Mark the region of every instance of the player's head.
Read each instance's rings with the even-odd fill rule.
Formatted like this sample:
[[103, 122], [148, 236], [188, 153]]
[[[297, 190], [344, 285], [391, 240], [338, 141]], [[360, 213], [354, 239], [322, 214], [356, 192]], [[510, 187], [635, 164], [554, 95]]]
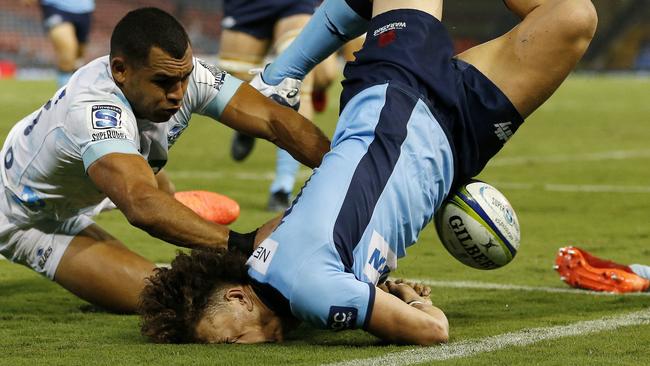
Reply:
[[282, 341], [282, 328], [281, 319], [264, 306], [250, 286], [244, 256], [219, 249], [215, 250], [194, 250], [190, 255], [180, 253], [172, 263], [171, 268], [161, 268], [150, 278], [141, 296], [140, 311], [143, 319], [141, 329], [143, 334], [158, 343], [252, 343]]
[[128, 100], [136, 116], [156, 122], [168, 121], [179, 109], [188, 84], [189, 77], [193, 68], [192, 51], [188, 35], [181, 24], [173, 16], [157, 8], [140, 8], [126, 14], [115, 27], [111, 37], [110, 48], [111, 69], [113, 78]]

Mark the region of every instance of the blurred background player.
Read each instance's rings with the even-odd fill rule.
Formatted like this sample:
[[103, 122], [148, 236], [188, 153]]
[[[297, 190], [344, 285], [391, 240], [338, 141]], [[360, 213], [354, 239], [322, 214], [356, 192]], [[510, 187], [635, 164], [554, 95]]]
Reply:
[[[218, 63], [221, 68], [242, 80], [249, 81], [252, 77], [249, 70], [263, 67], [267, 58], [279, 53], [289, 45], [308, 21], [317, 4], [316, 0], [224, 0], [222, 29]], [[281, 211], [288, 208], [290, 196], [294, 186], [299, 163], [283, 150], [278, 148], [277, 153], [275, 178], [271, 185], [267, 209], [271, 211]], [[231, 149], [232, 158], [236, 161], [243, 161], [251, 152], [255, 143], [255, 138], [239, 132], [234, 133]], [[296, 89], [301, 91], [301, 103], [297, 111], [310, 120], [313, 116], [313, 109], [311, 101], [312, 79], [308, 75]]]
[[358, 51], [362, 46], [366, 36], [360, 36], [348, 42], [335, 54], [331, 55], [316, 66], [312, 72], [313, 78], [312, 104], [315, 113], [321, 113], [325, 111], [327, 107], [327, 89], [331, 86], [333, 82], [339, 78], [342, 70], [339, 58], [345, 63], [349, 62], [354, 60], [354, 52]]
[[27, 5], [32, 5], [39, 1], [42, 12], [43, 25], [54, 47], [57, 71], [57, 88], [65, 85], [73, 73], [82, 62], [86, 45], [90, 31], [95, 4], [95, 0], [20, 0]]

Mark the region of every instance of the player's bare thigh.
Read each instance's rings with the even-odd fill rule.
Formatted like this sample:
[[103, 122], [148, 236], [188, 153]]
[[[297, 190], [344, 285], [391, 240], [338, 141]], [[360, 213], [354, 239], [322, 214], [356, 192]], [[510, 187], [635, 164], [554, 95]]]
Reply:
[[57, 67], [61, 70], [70, 72], [76, 70], [76, 62], [81, 53], [80, 45], [76, 37], [75, 29], [73, 24], [68, 22], [64, 22], [50, 29], [49, 36], [54, 46], [57, 62]]
[[507, 1], [508, 6], [519, 15], [524, 17], [523, 21], [505, 35], [461, 53], [458, 58], [471, 64], [479, 70], [501, 89], [524, 118], [546, 101], [568, 75], [582, 56], [593, 36], [597, 20], [595, 11], [590, 0], [578, 0], [514, 1]]
[[220, 61], [220, 65], [236, 77], [245, 81], [249, 81], [252, 77], [248, 72], [251, 68], [261, 67], [271, 43], [271, 39], [260, 39], [243, 32], [227, 29], [223, 29], [221, 34], [219, 55]]
[[145, 283], [145, 279], [152, 274], [155, 267], [153, 263], [130, 250], [118, 240], [95, 224], [92, 224], [74, 237], [70, 243], [57, 268], [54, 279], [59, 284], [77, 296], [111, 311], [131, 313], [136, 311], [140, 293]]
[[373, 17], [391, 10], [400, 9], [413, 9], [422, 11], [432, 15], [439, 20], [442, 20], [443, 0], [373, 0]]

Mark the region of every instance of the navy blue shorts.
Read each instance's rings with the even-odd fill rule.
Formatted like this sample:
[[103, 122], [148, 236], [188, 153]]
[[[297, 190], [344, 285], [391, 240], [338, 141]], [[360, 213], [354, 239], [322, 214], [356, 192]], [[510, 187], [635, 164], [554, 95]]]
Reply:
[[427, 13], [410, 9], [401, 9], [382, 14], [372, 19], [363, 48], [356, 55], [356, 60], [346, 65], [345, 72], [344, 89], [341, 95], [341, 111], [352, 97], [369, 86], [388, 82], [419, 96], [427, 105], [447, 135], [454, 155], [455, 184], [461, 183], [477, 175], [523, 122], [522, 117], [499, 88], [473, 66], [453, 57], [453, 44], [442, 23]]
[[78, 41], [83, 44], [87, 42], [91, 26], [92, 12], [86, 13], [70, 13], [48, 5], [41, 5], [43, 17], [43, 26], [46, 32], [48, 32], [57, 25], [67, 22], [72, 23], [75, 29], [75, 33]]
[[273, 29], [278, 20], [295, 15], [303, 14], [312, 15], [317, 5], [317, 1], [313, 0], [224, 0], [224, 17], [222, 21], [222, 28], [231, 30], [243, 32], [253, 36], [259, 39], [269, 39], [273, 37]]

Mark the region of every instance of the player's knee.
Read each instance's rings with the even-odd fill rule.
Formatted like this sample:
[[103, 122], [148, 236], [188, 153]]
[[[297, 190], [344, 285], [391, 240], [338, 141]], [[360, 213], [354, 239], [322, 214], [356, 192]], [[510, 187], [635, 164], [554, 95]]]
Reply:
[[60, 57], [57, 62], [57, 69], [63, 72], [74, 72], [76, 69], [76, 58], [68, 57]]
[[247, 82], [251, 80], [253, 76], [250, 72], [250, 70], [260, 68], [264, 66], [262, 61], [257, 62], [245, 61], [237, 58], [231, 57], [221, 57], [217, 63], [220, 68], [225, 71], [239, 79]]

